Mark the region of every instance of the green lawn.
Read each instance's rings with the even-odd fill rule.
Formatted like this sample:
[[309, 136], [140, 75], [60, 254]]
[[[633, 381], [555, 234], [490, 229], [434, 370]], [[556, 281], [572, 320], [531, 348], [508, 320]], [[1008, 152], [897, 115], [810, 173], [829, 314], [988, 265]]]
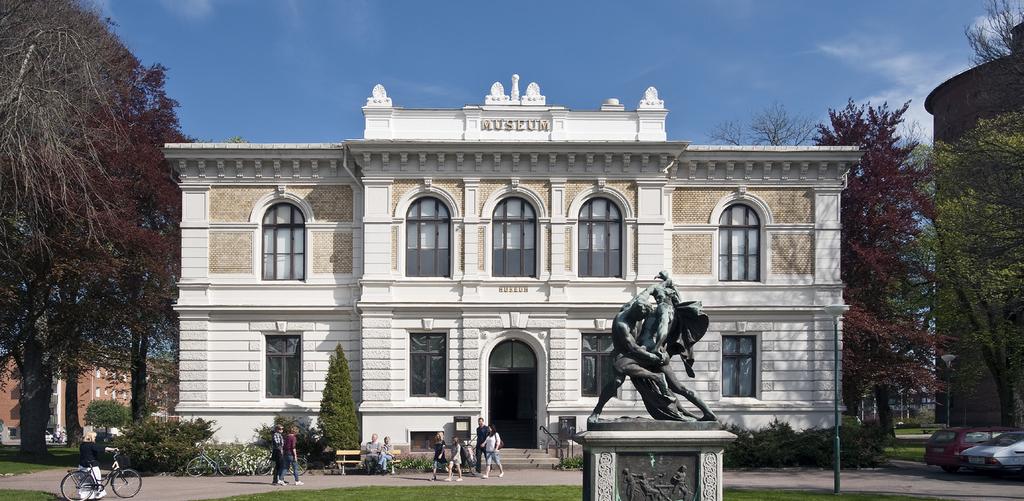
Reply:
[[13, 447], [2, 447], [0, 451], [0, 474], [12, 474], [29, 473], [49, 469], [74, 467], [78, 461], [78, 448], [56, 447], [49, 448], [50, 455], [41, 457], [21, 456], [17, 448]]
[[[223, 498], [219, 501], [264, 501], [315, 500], [392, 501], [400, 499], [486, 500], [547, 501], [578, 501], [582, 496], [582, 488], [571, 486], [472, 486], [439, 485], [426, 487], [374, 487], [344, 488], [309, 491], [296, 491], [278, 490], [270, 493]], [[725, 501], [786, 501], [791, 500], [824, 501], [837, 499], [830, 493], [814, 493], [789, 491], [739, 490], [726, 490]], [[920, 501], [925, 498], [868, 494], [845, 494], [840, 497], [845, 500], [856, 501], [884, 500], [889, 501]]]
[[0, 500], [7, 501], [5, 500], [30, 501], [53, 501], [56, 497], [51, 494], [37, 491], [11, 490], [0, 489]]
[[889, 459], [895, 459], [920, 462], [924, 462], [924, 457], [925, 445], [912, 445], [898, 444], [885, 448], [885, 456]]

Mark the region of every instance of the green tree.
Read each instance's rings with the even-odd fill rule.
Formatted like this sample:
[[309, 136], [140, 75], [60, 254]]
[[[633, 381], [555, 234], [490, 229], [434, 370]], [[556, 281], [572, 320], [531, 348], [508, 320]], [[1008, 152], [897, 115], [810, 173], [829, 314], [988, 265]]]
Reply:
[[87, 424], [96, 427], [107, 428], [124, 426], [131, 422], [132, 418], [130, 409], [124, 405], [112, 400], [93, 400], [87, 408], [85, 419]]
[[959, 346], [953, 348], [955, 352], [979, 352], [981, 361], [994, 379], [1000, 405], [1001, 425], [1024, 427], [1024, 294], [1024, 197], [1024, 112], [1014, 112], [981, 121], [954, 144], [940, 144], [936, 146], [938, 268], [939, 295], [938, 326], [940, 332], [957, 333]]
[[353, 449], [359, 447], [359, 432], [348, 364], [340, 343], [331, 357], [321, 403], [319, 422], [327, 445], [336, 449]]

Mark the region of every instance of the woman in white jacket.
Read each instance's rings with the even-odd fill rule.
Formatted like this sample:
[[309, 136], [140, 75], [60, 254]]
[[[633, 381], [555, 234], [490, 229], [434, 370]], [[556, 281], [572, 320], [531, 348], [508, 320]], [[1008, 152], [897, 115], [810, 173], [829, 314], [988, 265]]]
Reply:
[[497, 464], [499, 471], [499, 477], [503, 477], [504, 473], [500, 460], [499, 451], [503, 446], [500, 436], [496, 431], [495, 427], [492, 424], [489, 428], [489, 433], [484, 442], [484, 452], [486, 460], [486, 467], [482, 478], [489, 478], [490, 469], [492, 464]]

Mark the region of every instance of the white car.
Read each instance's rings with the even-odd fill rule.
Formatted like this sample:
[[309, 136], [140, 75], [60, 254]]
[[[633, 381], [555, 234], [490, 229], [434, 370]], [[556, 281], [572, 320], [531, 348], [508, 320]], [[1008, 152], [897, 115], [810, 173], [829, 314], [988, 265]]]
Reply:
[[1017, 473], [1024, 473], [1024, 431], [1005, 432], [990, 440], [983, 442], [960, 453], [961, 466], [965, 468], [982, 471]]

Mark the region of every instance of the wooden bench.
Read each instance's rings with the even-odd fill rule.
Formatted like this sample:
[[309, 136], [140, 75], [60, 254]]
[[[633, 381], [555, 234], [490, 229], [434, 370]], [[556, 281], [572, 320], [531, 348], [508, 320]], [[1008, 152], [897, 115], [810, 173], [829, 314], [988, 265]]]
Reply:
[[[363, 468], [368, 473], [369, 471], [366, 459], [367, 454], [361, 450], [336, 450], [336, 456], [335, 465], [340, 471], [342, 475], [346, 475], [345, 470], [346, 466], [355, 466]], [[395, 449], [390, 451], [390, 455], [394, 458], [390, 461], [390, 469], [392, 474], [395, 474], [397, 464], [401, 463], [400, 454], [400, 450]]]
[[934, 423], [930, 424], [922, 424], [920, 427], [923, 434], [931, 432], [937, 431], [946, 427], [947, 426], [943, 424]]
[[[391, 449], [388, 454], [392, 456], [392, 461], [389, 461], [390, 473], [395, 475], [396, 471], [396, 464], [401, 463], [400, 455], [401, 451], [396, 449]], [[363, 466], [364, 471], [368, 474], [372, 471], [372, 467], [367, 460], [368, 455], [364, 452], [361, 458]]]
[[336, 450], [336, 456], [335, 465], [340, 471], [342, 475], [346, 475], [346, 466], [353, 465], [358, 466], [362, 464], [362, 450]]

